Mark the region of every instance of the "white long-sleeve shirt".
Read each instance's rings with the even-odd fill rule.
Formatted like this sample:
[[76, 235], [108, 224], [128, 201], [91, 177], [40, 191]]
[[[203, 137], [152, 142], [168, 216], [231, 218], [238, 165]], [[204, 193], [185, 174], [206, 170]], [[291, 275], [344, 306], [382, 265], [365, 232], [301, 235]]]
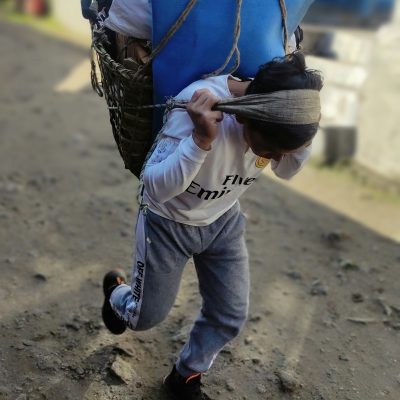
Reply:
[[108, 17], [105, 22], [105, 25], [110, 29], [123, 35], [142, 39], [151, 40], [152, 32], [152, 15], [151, 0], [114, 0], [110, 8]]
[[[193, 140], [192, 133], [194, 126], [187, 112], [181, 109], [175, 109], [169, 114], [168, 119], [162, 130], [162, 136], [144, 171], [144, 201], [153, 212], [166, 218], [185, 224], [199, 226], [207, 225], [213, 222], [230, 208], [261, 173], [268, 163], [276, 175], [284, 179], [289, 179], [299, 171], [310, 154], [310, 148], [305, 148], [284, 156], [280, 162], [267, 160], [254, 154], [247, 144], [244, 138], [242, 125], [237, 122], [235, 116], [224, 114], [223, 120], [219, 125], [217, 138], [213, 141], [211, 150], [206, 151], [198, 147]], [[228, 76], [224, 75], [195, 82], [183, 90], [176, 98], [188, 101], [196, 90], [206, 88], [219, 98], [232, 97], [228, 85]]]

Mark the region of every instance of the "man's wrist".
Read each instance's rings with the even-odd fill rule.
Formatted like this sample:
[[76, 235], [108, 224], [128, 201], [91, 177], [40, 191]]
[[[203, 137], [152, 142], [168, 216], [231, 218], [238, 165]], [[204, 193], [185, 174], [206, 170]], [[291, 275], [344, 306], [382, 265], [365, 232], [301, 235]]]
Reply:
[[198, 135], [197, 135], [195, 131], [193, 131], [192, 136], [194, 142], [197, 146], [203, 150], [207, 151], [211, 150], [211, 145], [212, 141], [210, 139], [204, 138]]

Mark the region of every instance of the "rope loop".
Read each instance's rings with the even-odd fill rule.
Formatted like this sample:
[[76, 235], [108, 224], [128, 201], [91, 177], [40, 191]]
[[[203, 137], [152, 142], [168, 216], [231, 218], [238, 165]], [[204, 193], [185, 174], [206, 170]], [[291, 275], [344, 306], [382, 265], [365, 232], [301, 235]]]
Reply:
[[287, 17], [287, 9], [286, 5], [285, 0], [279, 0], [279, 5], [280, 5], [282, 21], [284, 38], [283, 37], [285, 54], [288, 54], [289, 50], [289, 40], [288, 36]]
[[220, 75], [225, 69], [229, 63], [233, 55], [235, 54], [235, 64], [228, 73], [230, 74], [236, 71], [240, 64], [240, 51], [238, 47], [238, 42], [240, 37], [241, 27], [241, 16], [242, 0], [236, 0], [236, 12], [234, 33], [233, 42], [231, 49], [223, 65], [213, 72], [202, 76], [203, 79]]
[[180, 28], [186, 20], [189, 14], [198, 1], [196, 0], [190, 0], [186, 6], [182, 13], [173, 25], [150, 55], [147, 63], [142, 67], [144, 68], [148, 67], [154, 59], [157, 56], [170, 40], [173, 36]]

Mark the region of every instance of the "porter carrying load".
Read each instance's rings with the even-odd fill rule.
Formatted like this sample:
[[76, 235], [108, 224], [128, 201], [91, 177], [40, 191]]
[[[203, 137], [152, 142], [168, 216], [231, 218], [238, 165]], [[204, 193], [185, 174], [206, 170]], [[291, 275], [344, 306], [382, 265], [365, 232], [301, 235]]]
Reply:
[[[268, 2], [261, 0], [222, 0], [217, 2], [209, 0], [185, 0], [170, 2], [159, 0], [152, 0], [153, 30], [153, 50], [148, 49], [148, 57], [136, 58], [132, 57], [122, 58], [117, 54], [105, 27], [100, 24], [93, 24], [93, 48], [96, 54], [101, 73], [101, 85], [96, 78], [96, 74], [92, 71], [92, 85], [98, 93], [105, 96], [109, 110], [113, 134], [126, 168], [139, 177], [146, 156], [154, 140], [154, 134], [161, 128], [160, 117], [153, 119], [153, 104], [165, 104], [167, 99], [175, 95], [188, 84], [206, 75], [217, 75], [235, 72], [240, 76], [247, 77], [254, 76], [259, 65], [285, 54], [288, 37], [292, 35], [313, 0], [279, 0]], [[146, 44], [142, 41], [138, 44], [146, 49]], [[132, 42], [138, 41], [132, 37]]]

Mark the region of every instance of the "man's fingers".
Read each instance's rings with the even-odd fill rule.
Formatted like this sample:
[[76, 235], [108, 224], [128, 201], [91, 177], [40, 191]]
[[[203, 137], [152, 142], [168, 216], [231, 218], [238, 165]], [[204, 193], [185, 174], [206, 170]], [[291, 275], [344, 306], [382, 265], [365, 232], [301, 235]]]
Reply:
[[187, 105], [187, 109], [193, 121], [204, 123], [208, 120], [208, 123], [214, 124], [223, 121], [223, 113], [219, 111], [214, 111], [213, 108], [219, 100], [216, 96], [211, 93], [208, 89], [201, 89], [196, 91], [195, 91], [190, 101]]
[[208, 89], [199, 89], [195, 91], [192, 96], [191, 101], [196, 101], [203, 93], [208, 92], [209, 92]]
[[216, 122], [218, 122], [218, 123], [222, 121], [224, 117], [222, 112], [218, 111], [219, 112], [215, 112], [217, 113]]
[[210, 108], [214, 105], [220, 100], [215, 96], [207, 89], [200, 89], [195, 91], [191, 98], [190, 102], [195, 103], [197, 104], [195, 105], [206, 105], [210, 106]]

